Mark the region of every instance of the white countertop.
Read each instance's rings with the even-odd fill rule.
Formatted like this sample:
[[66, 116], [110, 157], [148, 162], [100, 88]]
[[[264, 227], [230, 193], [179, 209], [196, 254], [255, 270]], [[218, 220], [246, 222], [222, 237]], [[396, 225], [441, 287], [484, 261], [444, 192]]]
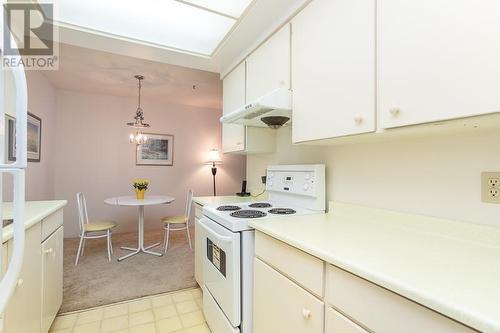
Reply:
[[500, 228], [462, 223], [429, 217], [401, 213], [346, 204], [335, 203], [331, 213], [255, 220], [250, 223], [252, 227], [339, 267], [476, 329], [485, 332], [500, 332]]
[[[51, 214], [62, 208], [67, 204], [67, 200], [52, 200], [50, 201], [27, 201], [25, 204], [25, 229], [29, 228]], [[12, 219], [13, 216], [12, 203], [3, 203], [3, 219]], [[7, 241], [12, 238], [13, 229], [11, 224], [3, 229], [2, 243]]]
[[242, 202], [253, 202], [261, 200], [266, 200], [268, 195], [264, 194], [256, 197], [249, 196], [245, 197], [233, 196], [209, 196], [193, 197], [193, 202], [203, 206], [205, 205], [218, 204], [218, 205], [231, 204]]

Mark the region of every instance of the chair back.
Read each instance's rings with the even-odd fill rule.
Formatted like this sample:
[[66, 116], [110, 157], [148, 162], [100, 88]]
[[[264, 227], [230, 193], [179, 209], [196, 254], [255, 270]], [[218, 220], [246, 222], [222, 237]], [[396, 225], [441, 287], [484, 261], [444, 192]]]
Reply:
[[86, 201], [84, 194], [82, 192], [78, 192], [76, 195], [77, 199], [78, 211], [79, 227], [81, 232], [83, 232], [84, 228], [84, 224], [88, 224], [88, 217]]
[[189, 222], [191, 210], [192, 204], [193, 192], [191, 189], [188, 191], [187, 198], [185, 211], [185, 215], [188, 219], [188, 223], [186, 224], [189, 224]]

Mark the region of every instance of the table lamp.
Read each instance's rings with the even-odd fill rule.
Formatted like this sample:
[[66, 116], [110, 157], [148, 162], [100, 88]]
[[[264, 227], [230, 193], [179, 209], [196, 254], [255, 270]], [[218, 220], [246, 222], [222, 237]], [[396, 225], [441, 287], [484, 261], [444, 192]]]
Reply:
[[213, 165], [212, 166], [211, 170], [213, 177], [213, 195], [216, 196], [216, 184], [215, 179], [217, 171], [216, 163], [217, 164], [221, 164], [222, 160], [218, 149], [210, 149], [209, 152], [208, 159], [208, 163]]

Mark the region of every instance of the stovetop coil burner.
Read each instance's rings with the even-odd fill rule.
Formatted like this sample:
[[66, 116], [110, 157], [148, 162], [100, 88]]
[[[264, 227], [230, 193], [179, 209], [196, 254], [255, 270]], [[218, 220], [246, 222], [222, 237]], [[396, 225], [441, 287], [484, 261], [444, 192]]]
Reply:
[[296, 211], [290, 208], [274, 208], [268, 211], [271, 214], [284, 215], [295, 214], [296, 212]]
[[254, 208], [269, 208], [273, 206], [269, 203], [262, 202], [260, 203], [254, 203], [249, 205], [249, 207]]
[[217, 207], [218, 212], [219, 211], [236, 211], [241, 209], [241, 207], [233, 205], [224, 205]]
[[265, 217], [267, 214], [264, 212], [256, 210], [241, 210], [233, 212], [230, 214], [232, 217], [241, 218], [256, 218]]

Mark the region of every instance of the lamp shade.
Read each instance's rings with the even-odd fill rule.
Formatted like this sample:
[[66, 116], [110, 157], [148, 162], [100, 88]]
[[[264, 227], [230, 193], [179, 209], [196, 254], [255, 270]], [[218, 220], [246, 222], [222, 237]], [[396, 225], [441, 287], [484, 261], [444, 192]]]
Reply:
[[222, 161], [219, 150], [217, 149], [210, 149], [208, 153], [208, 158], [207, 162], [210, 163], [221, 163]]

